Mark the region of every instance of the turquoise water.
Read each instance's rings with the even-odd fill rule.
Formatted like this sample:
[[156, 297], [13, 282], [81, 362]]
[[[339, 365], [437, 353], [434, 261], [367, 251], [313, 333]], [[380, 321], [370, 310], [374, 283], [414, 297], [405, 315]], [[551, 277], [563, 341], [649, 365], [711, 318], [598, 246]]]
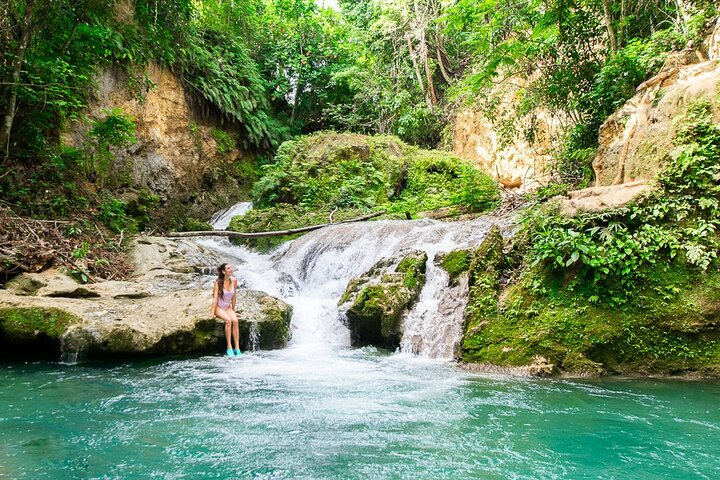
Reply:
[[55, 478], [189, 479], [200, 478], [406, 479], [534, 478], [720, 478], [720, 383], [649, 380], [604, 380], [582, 381], [528, 379], [472, 375], [451, 365], [402, 355], [385, 355], [371, 349], [338, 351], [317, 356], [290, 349], [229, 359], [220, 356], [126, 364], [88, 365], [37, 364], [0, 366], [0, 478]]

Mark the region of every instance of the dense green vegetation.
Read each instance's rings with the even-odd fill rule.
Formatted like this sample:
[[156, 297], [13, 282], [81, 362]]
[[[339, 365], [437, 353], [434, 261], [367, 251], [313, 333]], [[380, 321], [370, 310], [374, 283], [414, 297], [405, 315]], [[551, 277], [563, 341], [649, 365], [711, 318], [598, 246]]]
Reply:
[[[575, 373], [596, 373], [606, 371], [649, 371], [672, 372], [700, 370], [715, 374], [720, 358], [720, 335], [714, 327], [720, 307], [720, 271], [717, 256], [720, 247], [718, 231], [720, 196], [720, 126], [713, 122], [712, 105], [704, 102], [690, 105], [686, 115], [680, 117], [675, 149], [653, 192], [636, 205], [597, 214], [582, 214], [572, 219], [558, 215], [552, 208], [532, 209], [510, 255], [501, 256], [502, 243], [488, 239], [476, 254], [470, 267], [472, 288], [462, 355], [465, 360], [520, 365], [529, 363], [536, 354]], [[499, 301], [501, 271], [513, 272], [518, 281], [504, 287], [503, 301]]]
[[[284, 230], [305, 226], [345, 220], [372, 211], [383, 211], [392, 216], [404, 218], [416, 216], [425, 212], [442, 209], [444, 217], [454, 217], [461, 213], [476, 213], [489, 211], [499, 204], [499, 191], [492, 179], [469, 164], [446, 152], [423, 150], [406, 144], [395, 137], [329, 133], [320, 132], [287, 142], [280, 147], [274, 163], [264, 166], [264, 175], [253, 187], [254, 210], [233, 220], [229, 228], [238, 231], [253, 231]], [[266, 248], [276, 245], [285, 238], [252, 239], [246, 243], [257, 247]]]
[[[0, 136], [3, 154], [23, 166], [10, 176], [7, 162], [0, 169], [2, 194], [23, 204], [28, 198], [7, 185], [9, 178], [22, 179], [57, 164], [79, 163], [101, 172], [87, 172], [92, 177], [101, 175], [108, 158], [85, 159], [89, 152], [67, 152], [58, 140], [66, 122], [81, 116], [98, 69], [113, 65], [128, 71], [129, 86], [140, 98], [152, 85], [144, 71], [149, 60], [160, 61], [181, 75], [190, 94], [208, 115], [219, 114], [229, 127], [238, 129], [240, 146], [271, 151], [292, 135], [330, 128], [366, 133], [395, 134], [408, 143], [429, 147], [438, 145], [457, 104], [476, 103], [500, 132], [534, 138], [534, 112], [546, 108], [565, 123], [565, 146], [558, 154], [557, 174], [574, 183], [588, 180], [588, 163], [600, 122], [632, 95], [636, 85], [657, 71], [667, 51], [699, 42], [716, 10], [715, 1], [657, 2], [590, 0], [568, 2], [453, 1], [365, 0], [339, 1], [340, 11], [320, 7], [312, 0], [240, 0], [229, 3], [217, 0], [170, 0], [165, 2], [98, 0], [19, 0], [4, 2], [0, 27], [0, 89], [2, 93]], [[524, 79], [513, 108], [500, 107], [499, 98], [506, 93], [496, 86], [509, 77]], [[70, 186], [65, 188], [68, 197], [73, 198]]]

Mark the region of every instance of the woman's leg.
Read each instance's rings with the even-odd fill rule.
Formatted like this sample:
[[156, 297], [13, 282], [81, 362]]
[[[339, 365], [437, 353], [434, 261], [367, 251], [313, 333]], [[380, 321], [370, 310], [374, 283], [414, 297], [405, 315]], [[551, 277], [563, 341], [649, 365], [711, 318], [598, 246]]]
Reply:
[[[215, 316], [225, 321], [225, 326], [224, 330], [226, 341], [226, 349], [232, 349], [231, 341], [232, 329], [232, 325], [233, 321], [231, 316], [229, 312], [220, 308], [221, 307], [216, 307]], [[238, 318], [235, 316], [236, 320]], [[237, 320], [235, 323], [237, 324]]]
[[233, 319], [232, 323], [232, 327], [234, 336], [235, 350], [239, 350], [239, 321], [236, 312], [232, 310], [229, 311], [229, 312], [232, 319]]

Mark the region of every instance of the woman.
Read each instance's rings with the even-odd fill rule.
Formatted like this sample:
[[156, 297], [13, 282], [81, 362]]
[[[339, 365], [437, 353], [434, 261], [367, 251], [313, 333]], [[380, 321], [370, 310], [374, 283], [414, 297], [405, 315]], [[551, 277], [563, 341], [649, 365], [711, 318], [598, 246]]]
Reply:
[[[239, 328], [238, 319], [235, 309], [237, 283], [237, 279], [232, 276], [233, 269], [231, 265], [224, 263], [218, 267], [218, 278], [214, 284], [214, 288], [212, 310], [212, 315], [225, 321], [226, 352], [227, 356], [240, 356], [241, 352], [239, 346]], [[230, 343], [234, 340], [234, 349]]]

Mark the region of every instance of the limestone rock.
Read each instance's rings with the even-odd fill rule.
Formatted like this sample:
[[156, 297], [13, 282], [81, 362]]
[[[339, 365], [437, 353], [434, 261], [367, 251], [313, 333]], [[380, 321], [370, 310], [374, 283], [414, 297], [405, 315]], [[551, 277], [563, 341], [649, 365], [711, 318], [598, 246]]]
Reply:
[[606, 370], [602, 363], [596, 362], [588, 358], [582, 353], [573, 353], [566, 355], [562, 363], [562, 369], [574, 376], [589, 377], [596, 377], [606, 373]]
[[554, 375], [558, 373], [558, 369], [554, 364], [550, 363], [543, 356], [537, 355], [533, 358], [533, 362], [527, 366], [529, 374], [535, 376], [550, 376]]
[[[112, 148], [115, 159], [110, 166], [110, 178], [124, 178], [131, 190], [146, 189], [159, 196], [162, 201], [173, 200], [192, 202], [198, 211], [193, 211], [193, 215], [210, 214], [219, 198], [237, 201], [241, 193], [237, 181], [217, 173], [219, 167], [235, 161], [242, 154], [236, 149], [224, 153], [213, 135], [213, 126], [195, 113], [191, 96], [186, 94], [181, 78], [171, 70], [156, 62], [150, 62], [143, 73], [151, 83], [152, 88], [143, 86], [132, 80], [126, 71], [117, 67], [106, 67], [95, 78], [97, 88], [90, 100], [86, 115], [89, 120], [105, 118], [107, 110], [118, 108], [133, 118], [137, 128], [136, 135], [137, 143], [123, 148]], [[68, 123], [68, 132], [63, 139], [65, 144], [81, 149], [86, 148], [91, 123], [83, 120]], [[117, 6], [119, 20], [132, 22], [132, 2], [122, 1]], [[211, 199], [204, 192], [212, 191]]]
[[593, 164], [597, 186], [615, 185], [654, 178], [664, 166], [663, 162], [672, 149], [675, 135], [674, 119], [685, 111], [686, 106], [691, 102], [702, 99], [715, 101], [720, 90], [720, 66], [717, 55], [720, 26], [718, 26], [708, 41], [709, 52], [686, 50], [670, 55], [660, 73], [640, 85], [635, 96], [603, 123], [599, 133], [599, 144]]
[[17, 276], [4, 286], [7, 290], [16, 295], [31, 295], [45, 297], [90, 298], [104, 297], [115, 298], [143, 298], [151, 295], [150, 286], [143, 283], [119, 281], [111, 281], [94, 284], [81, 284], [58, 269], [53, 269], [38, 273], [24, 273]]
[[[0, 290], [0, 351], [12, 351], [17, 353], [19, 348], [33, 348], [24, 355], [32, 358], [36, 346], [46, 350], [76, 354], [90, 358], [113, 356], [157, 356], [201, 352], [220, 352], [224, 343], [224, 322], [210, 317], [211, 290], [207, 287], [181, 290], [138, 298], [119, 297], [111, 294], [103, 294], [97, 298], [43, 297], [35, 295], [16, 295], [7, 290]], [[237, 300], [237, 309], [240, 314], [251, 312], [252, 318], [243, 318], [241, 333], [243, 348], [247, 348], [251, 323], [259, 324], [260, 347], [275, 348], [283, 346], [289, 337], [290, 306], [261, 292], [240, 291]], [[97, 284], [97, 292], [115, 292], [118, 286]], [[47, 332], [48, 325], [53, 326], [51, 334]], [[26, 333], [17, 335], [18, 330]]]
[[227, 262], [238, 266], [243, 262], [239, 259], [231, 256], [226, 252], [220, 253], [191, 241], [183, 239], [170, 239], [162, 237], [138, 236], [133, 241], [130, 247], [130, 260], [134, 267], [134, 279], [138, 282], [145, 282], [151, 284], [154, 288], [165, 292], [177, 289], [198, 286], [197, 277], [191, 274], [215, 274], [215, 268], [221, 264]]
[[[534, 127], [533, 141], [528, 141], [521, 133], [503, 134], [499, 125], [494, 125], [482, 111], [462, 110], [456, 117], [453, 125], [452, 152], [461, 158], [472, 162], [480, 169], [495, 179], [506, 188], [520, 189], [522, 191], [534, 189], [546, 183], [546, 169], [552, 159], [553, 145], [553, 138], [558, 132], [560, 121], [548, 112], [539, 110], [527, 115], [523, 122]], [[498, 84], [492, 95], [499, 100], [495, 108], [499, 115], [507, 111], [514, 111], [518, 103], [518, 91], [524, 87], [526, 81], [516, 77], [511, 77]]]
[[560, 199], [560, 208], [562, 213], [569, 216], [575, 216], [579, 211], [592, 212], [597, 212], [608, 209], [622, 207], [635, 200], [651, 190], [651, 186], [648, 181], [640, 180], [619, 185], [592, 187], [568, 192], [568, 198]]
[[403, 313], [416, 301], [425, 282], [425, 269], [428, 255], [424, 252], [413, 251], [400, 258], [381, 260], [363, 275], [350, 281], [339, 303], [344, 306], [347, 322], [351, 332], [351, 339], [354, 345], [372, 344], [394, 348], [398, 345], [402, 335], [401, 326]]
[[247, 339], [243, 341], [245, 348], [276, 349], [286, 346], [291, 337], [290, 322], [293, 308], [280, 300], [258, 291], [248, 290], [239, 290], [237, 296], [236, 310], [239, 318], [241, 330], [248, 333]]
[[708, 44], [708, 58], [711, 60], [720, 60], [720, 16], [717, 21], [713, 31], [709, 37], [707, 42]]

